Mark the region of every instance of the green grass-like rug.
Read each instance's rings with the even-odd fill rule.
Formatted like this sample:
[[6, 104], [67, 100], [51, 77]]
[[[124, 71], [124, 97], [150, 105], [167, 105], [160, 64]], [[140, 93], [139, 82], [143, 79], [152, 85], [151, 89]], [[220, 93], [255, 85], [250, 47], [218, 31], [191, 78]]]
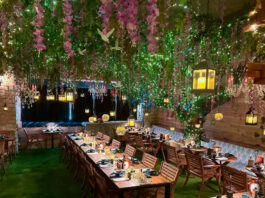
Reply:
[[[72, 173], [67, 169], [65, 164], [59, 162], [59, 157], [60, 149], [51, 150], [49, 149], [44, 149], [42, 150], [30, 150], [26, 152], [23, 151], [19, 153], [8, 169], [6, 174], [0, 182], [0, 197], [3, 198], [82, 198], [82, 192], [80, 189], [82, 181], [76, 182], [73, 178], [74, 173]], [[182, 188], [185, 178], [184, 172], [182, 173], [178, 180], [175, 193], [175, 198], [196, 198], [199, 192], [201, 180], [198, 178], [191, 177], [186, 187]], [[217, 194], [217, 184], [214, 179], [209, 185], [209, 187], [204, 187], [202, 198], [208, 198]], [[160, 159], [161, 155], [159, 155]]]

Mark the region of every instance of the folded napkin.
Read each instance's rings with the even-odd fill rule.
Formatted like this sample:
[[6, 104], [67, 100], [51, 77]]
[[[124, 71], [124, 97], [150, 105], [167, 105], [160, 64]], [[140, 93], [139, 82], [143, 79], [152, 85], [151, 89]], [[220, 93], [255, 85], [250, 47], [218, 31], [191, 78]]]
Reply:
[[153, 171], [152, 169], [148, 168], [143, 168], [142, 171], [143, 173]]
[[105, 143], [106, 146], [110, 146], [112, 144], [110, 143]]
[[123, 152], [119, 149], [111, 149], [112, 151], [112, 153], [121, 153]]
[[97, 140], [102, 140], [102, 138], [98, 137], [94, 138]]
[[4, 135], [0, 135], [0, 139], [5, 139], [7, 137]]
[[85, 152], [87, 153], [96, 153], [96, 150], [94, 149], [90, 149]]
[[136, 164], [139, 164], [140, 162], [137, 158], [133, 157], [128, 158], [131, 159], [129, 160]]
[[111, 160], [109, 159], [103, 159], [99, 161], [96, 163], [100, 165], [105, 165], [109, 164]]
[[125, 173], [125, 171], [116, 171], [112, 173], [111, 173], [109, 177], [112, 178], [117, 178], [122, 177]]
[[77, 141], [84, 140], [82, 138], [75, 138], [73, 139]]
[[96, 136], [96, 134], [92, 133], [90, 133], [90, 136]]
[[129, 181], [129, 178], [125, 177], [120, 177], [122, 178], [113, 178], [112, 180], [116, 182], [127, 181]]
[[89, 147], [91, 145], [88, 143], [84, 143], [79, 146], [83, 147]]
[[147, 171], [146, 170], [145, 175], [150, 177], [151, 176], [158, 176], [158, 172], [153, 170], [149, 171]]
[[73, 137], [79, 136], [75, 133], [72, 134], [68, 134], [68, 136]]

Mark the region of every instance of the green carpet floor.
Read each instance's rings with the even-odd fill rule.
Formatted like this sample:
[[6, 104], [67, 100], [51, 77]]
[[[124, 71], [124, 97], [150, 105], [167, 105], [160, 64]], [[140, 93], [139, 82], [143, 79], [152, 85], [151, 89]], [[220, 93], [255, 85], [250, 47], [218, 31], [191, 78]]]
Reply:
[[[7, 171], [7, 173], [0, 182], [0, 198], [82, 198], [82, 191], [80, 190], [81, 182], [77, 182], [73, 180], [73, 173], [70, 172], [63, 163], [59, 162], [59, 155], [60, 151], [59, 149], [51, 150], [30, 150], [27, 152], [20, 152]], [[181, 174], [177, 183], [175, 194], [175, 198], [196, 198], [200, 188], [200, 179], [191, 177], [185, 189], [181, 187], [184, 182], [185, 178], [184, 174]], [[205, 187], [202, 198], [208, 198], [217, 194], [217, 184], [214, 179], [209, 185], [209, 187]]]

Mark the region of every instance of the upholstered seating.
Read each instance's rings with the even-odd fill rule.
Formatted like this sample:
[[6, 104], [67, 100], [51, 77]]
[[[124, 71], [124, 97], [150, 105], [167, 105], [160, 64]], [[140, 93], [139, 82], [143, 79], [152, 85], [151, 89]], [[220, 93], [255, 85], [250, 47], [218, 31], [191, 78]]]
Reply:
[[251, 172], [246, 170], [246, 168], [245, 168], [248, 163], [248, 160], [252, 155], [255, 159], [255, 156], [260, 155], [265, 155], [265, 151], [256, 150], [240, 146], [233, 144], [228, 143], [216, 140], [212, 140], [212, 139], [208, 142], [203, 142], [203, 144], [202, 145], [206, 147], [213, 147], [215, 144], [221, 147], [221, 152], [224, 153], [228, 153], [233, 154], [236, 158], [237, 156], [238, 160], [234, 162], [229, 163], [228, 166], [246, 172], [250, 175], [255, 175]]
[[171, 139], [174, 140], [184, 139], [183, 138], [183, 133], [175, 131], [171, 131], [164, 128], [153, 125], [151, 129], [150, 130], [151, 133], [156, 133], [158, 137], [161, 133], [164, 134], [169, 134]]

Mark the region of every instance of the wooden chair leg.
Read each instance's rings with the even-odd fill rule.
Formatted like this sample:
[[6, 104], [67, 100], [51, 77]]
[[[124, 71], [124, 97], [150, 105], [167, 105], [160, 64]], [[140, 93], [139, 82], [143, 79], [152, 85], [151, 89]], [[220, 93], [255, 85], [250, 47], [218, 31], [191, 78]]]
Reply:
[[202, 177], [202, 181], [199, 194], [198, 197], [201, 197], [201, 193], [202, 194], [205, 183], [203, 182], [205, 182], [203, 178]]
[[26, 152], [28, 150], [29, 142], [27, 142], [25, 149]]
[[185, 187], [189, 179], [190, 175], [190, 173], [188, 171], [186, 174], [186, 179], [183, 185], [183, 187]]
[[2, 157], [0, 158], [0, 162], [4, 175], [6, 173], [4, 161], [4, 157]]
[[216, 176], [216, 180], [218, 184], [218, 193], [221, 193], [221, 177], [220, 176]]

